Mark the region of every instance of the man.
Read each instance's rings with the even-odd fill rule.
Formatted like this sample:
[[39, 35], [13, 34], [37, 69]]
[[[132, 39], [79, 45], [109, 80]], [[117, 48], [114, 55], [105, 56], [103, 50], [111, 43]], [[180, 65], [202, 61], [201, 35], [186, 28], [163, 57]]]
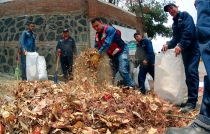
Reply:
[[204, 89], [203, 98], [201, 106], [200, 112], [196, 119], [191, 125], [184, 128], [169, 128], [166, 132], [166, 134], [210, 134], [210, 62], [209, 64], [210, 58], [210, 48], [209, 50], [210, 42], [210, 22], [209, 24], [210, 15], [209, 17], [210, 11], [210, 1], [208, 0], [198, 0], [196, 1], [197, 15], [197, 31], [200, 48], [202, 59], [203, 59], [207, 74], [207, 76], [204, 76]]
[[139, 33], [135, 33], [134, 36], [135, 40], [139, 43], [137, 43], [137, 48], [142, 50], [145, 55], [144, 56], [146, 57], [142, 57], [145, 59], [141, 62], [143, 63], [140, 62], [140, 70], [138, 75], [138, 79], [139, 87], [141, 91], [142, 94], [146, 94], [145, 86], [144, 82], [145, 84], [146, 74], [149, 73], [152, 77], [154, 81], [154, 71], [155, 55], [153, 49], [152, 42], [149, 40], [145, 38], [140, 34]]
[[168, 49], [174, 48], [175, 46], [175, 54], [176, 56], [180, 54], [181, 52], [185, 70], [186, 80], [186, 84], [188, 88], [188, 99], [186, 103], [182, 103], [181, 106], [182, 107], [181, 111], [182, 113], [186, 113], [190, 111], [191, 110], [195, 109], [198, 96], [199, 82], [198, 69], [200, 58], [199, 46], [198, 43], [196, 34], [196, 30], [194, 22], [192, 16], [190, 15], [186, 12], [182, 12], [178, 11], [178, 7], [174, 4], [170, 3], [164, 7], [164, 11], [169, 13], [173, 18], [173, 23], [172, 27], [173, 31], [173, 36], [172, 40], [167, 42], [163, 47], [162, 50], [165, 51]]
[[71, 79], [72, 81], [73, 77], [72, 72], [73, 62], [73, 58], [76, 58], [77, 52], [77, 50], [75, 42], [73, 38], [69, 36], [69, 31], [68, 29], [64, 29], [63, 31], [63, 35], [58, 41], [58, 43], [56, 47], [57, 52], [60, 53], [60, 59], [61, 65], [65, 80]]
[[35, 24], [34, 26], [34, 23], [30, 23], [28, 27], [28, 30], [26, 30], [22, 33], [20, 43], [20, 48], [21, 62], [22, 74], [21, 78], [22, 76], [22, 81], [27, 80], [26, 73], [26, 56], [27, 52], [34, 52], [36, 51], [35, 40], [35, 36], [33, 32]]
[[91, 61], [93, 64], [97, 64], [99, 60], [100, 55], [101, 55], [106, 52], [109, 56], [113, 65], [113, 70], [115, 76], [116, 73], [118, 69], [119, 71], [119, 72], [122, 77], [128, 86], [133, 87], [135, 90], [135, 85], [129, 73], [128, 72], [128, 62], [129, 56], [127, 44], [121, 39], [120, 31], [111, 26], [107, 25], [104, 25], [102, 21], [98, 18], [95, 18], [91, 20], [92, 26], [97, 32], [96, 31], [95, 42], [95, 48], [98, 48], [98, 54], [96, 54], [92, 57]]

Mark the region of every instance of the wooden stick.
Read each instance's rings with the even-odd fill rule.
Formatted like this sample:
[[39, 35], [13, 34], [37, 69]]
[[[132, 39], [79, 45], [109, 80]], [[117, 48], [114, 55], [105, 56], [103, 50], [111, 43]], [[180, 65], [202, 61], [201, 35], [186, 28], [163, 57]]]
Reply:
[[195, 120], [195, 118], [183, 116], [176, 115], [170, 114], [165, 114], [165, 116], [175, 117], [188, 119]]

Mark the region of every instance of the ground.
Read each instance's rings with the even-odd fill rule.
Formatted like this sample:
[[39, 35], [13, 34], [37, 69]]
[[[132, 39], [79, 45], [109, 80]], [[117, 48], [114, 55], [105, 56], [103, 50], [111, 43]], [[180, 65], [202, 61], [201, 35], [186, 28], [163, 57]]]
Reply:
[[[16, 89], [18, 85], [18, 81], [14, 79], [15, 78], [11, 75], [9, 75], [5, 73], [0, 73], [0, 96], [1, 94], [0, 101], [0, 105], [1, 103], [5, 99], [5, 95], [10, 96], [8, 97], [12, 97], [13, 92], [12, 92], [15, 87]], [[203, 82], [203, 78], [206, 73], [205, 68], [203, 63], [201, 62], [199, 66], [199, 76], [200, 82]], [[199, 92], [199, 97], [197, 105], [197, 108], [199, 108], [202, 101], [202, 91]], [[154, 83], [153, 81], [149, 81], [151, 88], [152, 89], [154, 89]], [[59, 76], [59, 81], [60, 79], [61, 83], [64, 83], [64, 78], [63, 80], [62, 76]], [[49, 78], [51, 81], [53, 77], [51, 74], [49, 77]], [[187, 97], [187, 94], [186, 95]]]

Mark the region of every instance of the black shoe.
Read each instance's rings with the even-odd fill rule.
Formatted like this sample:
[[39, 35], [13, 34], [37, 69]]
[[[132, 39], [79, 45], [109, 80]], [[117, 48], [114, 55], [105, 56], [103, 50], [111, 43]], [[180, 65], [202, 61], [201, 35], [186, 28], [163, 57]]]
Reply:
[[167, 129], [165, 134], [210, 134], [210, 131], [205, 129], [198, 126], [190, 125], [192, 126], [183, 127], [185, 128], [176, 128], [172, 127]]
[[187, 102], [183, 103], [182, 102], [180, 106], [182, 107], [185, 107], [187, 104]]
[[181, 109], [182, 114], [183, 113], [187, 113], [194, 109], [196, 109], [194, 108], [196, 107], [191, 104], [187, 103], [186, 106]]

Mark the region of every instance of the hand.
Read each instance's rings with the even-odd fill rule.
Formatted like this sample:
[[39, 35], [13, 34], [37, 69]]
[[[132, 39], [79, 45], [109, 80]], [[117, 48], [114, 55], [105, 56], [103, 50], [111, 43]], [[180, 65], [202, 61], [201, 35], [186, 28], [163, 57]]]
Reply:
[[168, 47], [168, 45], [166, 43], [164, 46], [163, 44], [162, 50], [163, 52], [167, 51]]
[[27, 55], [27, 51], [25, 49], [23, 52], [24, 55]]
[[175, 53], [177, 58], [177, 54], [178, 55], [181, 53], [182, 49], [178, 46], [175, 47]]
[[100, 55], [101, 54], [96, 53], [91, 57], [90, 61], [93, 66], [97, 65], [99, 61]]
[[78, 57], [75, 55], [73, 55], [74, 59], [76, 59]]
[[145, 59], [143, 62], [143, 65], [147, 66], [145, 65], [147, 65], [147, 61]]

